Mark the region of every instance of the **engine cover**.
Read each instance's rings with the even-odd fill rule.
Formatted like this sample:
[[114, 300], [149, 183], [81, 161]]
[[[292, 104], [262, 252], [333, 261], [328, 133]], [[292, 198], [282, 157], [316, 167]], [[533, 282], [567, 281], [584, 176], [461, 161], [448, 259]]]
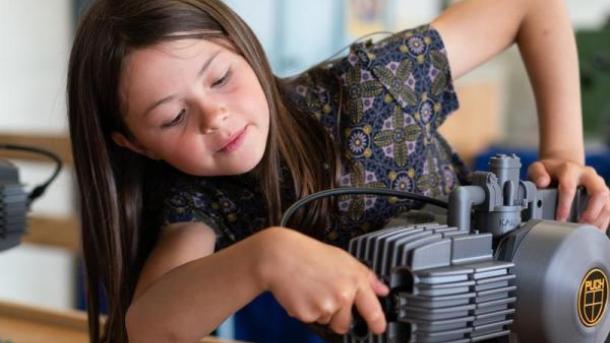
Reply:
[[515, 282], [518, 289], [515, 322], [512, 328], [518, 336], [520, 342], [604, 342], [610, 331], [610, 318], [607, 314], [608, 300], [608, 273], [610, 269], [610, 240], [601, 232], [592, 226], [573, 223], [563, 223], [545, 220], [531, 220], [504, 239], [498, 248], [498, 257], [514, 263]]

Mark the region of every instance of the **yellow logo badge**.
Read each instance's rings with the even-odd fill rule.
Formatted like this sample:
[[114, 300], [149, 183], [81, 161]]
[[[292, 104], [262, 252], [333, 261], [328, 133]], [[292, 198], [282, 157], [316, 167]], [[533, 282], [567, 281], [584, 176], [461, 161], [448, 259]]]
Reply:
[[608, 301], [608, 278], [604, 271], [598, 268], [592, 269], [586, 274], [581, 283], [578, 295], [577, 304], [577, 309], [580, 321], [584, 326], [591, 327], [597, 325], [605, 315]]

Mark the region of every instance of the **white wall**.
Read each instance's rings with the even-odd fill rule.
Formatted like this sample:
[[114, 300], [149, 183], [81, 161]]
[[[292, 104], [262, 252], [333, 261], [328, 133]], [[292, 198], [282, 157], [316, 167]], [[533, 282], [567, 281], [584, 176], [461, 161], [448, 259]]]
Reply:
[[[67, 59], [72, 29], [72, 0], [0, 0], [0, 132], [5, 134], [32, 133], [63, 133], [66, 129], [65, 82]], [[48, 248], [24, 244], [0, 254], [0, 298], [52, 307], [67, 308], [73, 305], [73, 257], [60, 249]], [[70, 172], [64, 171], [38, 202], [34, 203], [32, 213], [62, 216], [70, 214], [73, 210]], [[52, 173], [52, 166], [44, 163], [19, 163], [22, 182], [29, 188], [45, 180]]]
[[227, 4], [237, 12], [251, 27], [261, 42], [276, 74], [284, 76], [290, 75], [303, 70], [312, 65], [332, 55], [345, 42], [342, 33], [342, 18], [343, 0], [261, 0], [257, 1], [241, 0], [224, 0]]
[[0, 299], [44, 307], [62, 309], [67, 309], [73, 307], [74, 283], [74, 265], [72, 256], [61, 249], [36, 246], [25, 244], [0, 253]]
[[610, 19], [610, 0], [566, 0], [567, 7], [574, 25], [578, 29], [595, 29], [603, 26], [608, 19]]
[[[525, 69], [520, 59], [517, 49], [512, 49], [501, 57], [503, 66], [506, 70], [506, 83], [507, 91], [504, 111], [505, 115], [505, 144], [512, 146], [527, 147], [537, 146], [538, 140], [537, 121], [534, 98]], [[601, 28], [610, 17], [610, 0], [566, 0], [568, 12], [575, 30], [595, 30]], [[596, 146], [599, 142], [589, 141], [586, 146]]]
[[35, 132], [62, 132], [65, 128], [65, 76], [69, 39], [71, 32], [71, 0], [42, 1], [38, 0], [0, 0], [0, 74], [2, 78], [0, 85], [0, 99], [2, 100], [0, 128], [4, 133], [8, 130]]

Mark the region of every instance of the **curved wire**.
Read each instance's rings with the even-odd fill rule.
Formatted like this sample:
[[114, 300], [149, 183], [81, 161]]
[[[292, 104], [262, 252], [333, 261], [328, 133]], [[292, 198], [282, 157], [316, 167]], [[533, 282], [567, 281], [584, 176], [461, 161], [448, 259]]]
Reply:
[[308, 203], [325, 197], [342, 195], [363, 194], [371, 194], [378, 195], [395, 196], [420, 201], [444, 208], [448, 208], [448, 203], [444, 201], [419, 194], [415, 193], [400, 191], [389, 189], [379, 189], [356, 187], [341, 187], [317, 192], [307, 196], [297, 201], [285, 211], [280, 223], [280, 226], [286, 226], [289, 220], [295, 212], [303, 206]]
[[9, 144], [0, 144], [0, 149], [8, 150], [12, 150], [23, 151], [36, 154], [43, 155], [49, 158], [55, 162], [55, 169], [51, 176], [46, 181], [41, 184], [37, 186], [29, 193], [28, 198], [28, 206], [45, 192], [47, 187], [55, 180], [62, 168], [63, 164], [59, 156], [53, 152], [43, 149], [34, 147], [17, 145]]

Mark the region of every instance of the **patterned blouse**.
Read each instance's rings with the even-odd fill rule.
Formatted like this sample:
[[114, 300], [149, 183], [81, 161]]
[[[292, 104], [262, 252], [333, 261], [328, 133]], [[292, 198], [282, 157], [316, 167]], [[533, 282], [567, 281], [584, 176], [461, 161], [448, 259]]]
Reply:
[[[340, 186], [387, 188], [418, 193], [434, 197], [444, 197], [465, 178], [466, 167], [436, 130], [451, 112], [458, 108], [458, 101], [452, 83], [448, 62], [441, 37], [431, 26], [425, 25], [394, 34], [376, 43], [369, 41], [352, 44], [347, 56], [311, 69], [291, 81], [291, 96], [295, 102], [317, 118], [339, 147], [342, 160]], [[216, 249], [221, 249], [250, 235], [267, 226], [261, 191], [254, 177], [248, 174], [240, 176], [220, 177], [183, 177], [172, 189], [165, 205], [166, 223], [193, 221], [202, 221], [214, 229], [217, 235]], [[381, 227], [386, 221], [397, 213], [414, 207], [412, 202], [391, 197], [355, 195], [338, 198], [338, 222], [323, 233], [324, 241], [345, 248], [351, 238]], [[294, 192], [289, 185], [283, 185], [283, 199], [294, 201]]]

